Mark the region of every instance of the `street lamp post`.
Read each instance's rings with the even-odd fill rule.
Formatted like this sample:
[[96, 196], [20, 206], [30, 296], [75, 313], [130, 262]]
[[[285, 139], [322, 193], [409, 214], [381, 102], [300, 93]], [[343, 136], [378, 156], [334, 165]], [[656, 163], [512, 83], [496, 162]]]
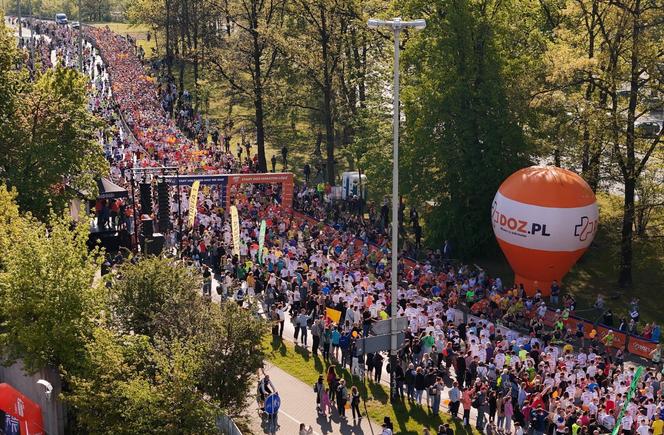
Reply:
[[398, 180], [398, 159], [399, 125], [399, 34], [403, 29], [410, 28], [420, 30], [426, 27], [426, 21], [422, 19], [410, 21], [402, 21], [400, 17], [389, 20], [368, 19], [368, 27], [374, 29], [382, 27], [390, 29], [394, 36], [394, 72], [393, 95], [393, 169], [392, 192], [392, 233], [391, 256], [391, 315], [390, 330], [391, 336], [390, 359], [390, 400], [394, 401], [397, 394], [396, 381], [393, 370], [397, 363], [397, 323], [396, 319], [398, 294], [398, 229], [399, 225], [398, 218], [399, 203]]
[[19, 43], [22, 43], [22, 23], [21, 8], [21, 4], [20, 0], [17, 0], [17, 5], [18, 23]]
[[81, 0], [78, 0], [78, 23], [79, 27], [78, 32], [78, 47], [79, 67], [79, 71], [83, 73], [82, 41], [82, 32], [81, 9]]

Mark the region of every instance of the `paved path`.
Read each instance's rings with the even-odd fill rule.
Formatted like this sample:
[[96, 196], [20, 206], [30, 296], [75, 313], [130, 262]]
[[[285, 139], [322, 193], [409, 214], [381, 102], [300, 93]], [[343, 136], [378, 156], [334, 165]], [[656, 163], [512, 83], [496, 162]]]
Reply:
[[[317, 435], [336, 434], [366, 434], [370, 435], [380, 433], [380, 426], [364, 417], [357, 423], [353, 421], [351, 411], [347, 410], [348, 419], [341, 419], [335, 409], [325, 417], [317, 413], [315, 405], [315, 395], [312, 391], [312, 387], [295, 378], [279, 368], [266, 361], [266, 371], [276, 388], [282, 401], [278, 416], [276, 420], [277, 424], [276, 434], [298, 435], [300, 423], [313, 427], [313, 433]], [[249, 415], [251, 434], [272, 434], [269, 420], [262, 418], [255, 400], [251, 405]]]

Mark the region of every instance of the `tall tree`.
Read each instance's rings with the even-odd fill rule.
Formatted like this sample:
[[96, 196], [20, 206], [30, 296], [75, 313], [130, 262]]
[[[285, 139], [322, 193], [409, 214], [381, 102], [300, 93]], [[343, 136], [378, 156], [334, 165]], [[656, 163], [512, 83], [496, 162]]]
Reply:
[[[609, 182], [613, 182], [611, 175], [616, 172], [624, 191], [619, 271], [618, 281], [621, 287], [629, 287], [632, 283], [632, 266], [636, 192], [639, 181], [653, 154], [661, 144], [662, 130], [652, 132], [647, 129], [649, 119], [664, 107], [664, 101], [659, 96], [664, 90], [664, 81], [661, 68], [664, 56], [661, 44], [664, 7], [660, 2], [644, 2], [640, 0], [622, 1], [605, 3], [592, 0], [576, 0], [567, 9], [558, 33], [559, 37], [551, 47], [550, 54], [549, 92], [556, 92], [568, 106], [578, 107], [583, 114], [578, 137], [582, 139], [582, 168], [590, 183], [596, 184], [601, 175]], [[608, 168], [600, 172], [599, 166], [602, 161]]]
[[172, 343], [190, 343], [205, 362], [197, 369], [196, 386], [214, 399], [228, 413], [239, 413], [245, 405], [244, 401], [252, 385], [252, 375], [262, 364], [263, 352], [260, 344], [266, 328], [263, 323], [232, 303], [221, 305], [211, 304], [201, 298], [198, 290], [201, 284], [201, 277], [184, 264], [175, 264], [168, 260], [154, 257], [142, 260], [136, 264], [127, 263], [121, 267], [113, 281], [111, 296], [112, 328], [119, 333], [145, 335], [155, 347], [160, 343], [167, 348]]
[[196, 346], [178, 341], [170, 343], [159, 341], [151, 343], [145, 335], [122, 335], [104, 328], [95, 328], [94, 338], [85, 348], [85, 372], [72, 375], [69, 379], [70, 391], [65, 393], [64, 397], [75, 417], [76, 427], [81, 433], [100, 434], [128, 434], [143, 433], [166, 434], [178, 433], [187, 434], [217, 434], [216, 418], [221, 411], [218, 402], [208, 399], [195, 388], [201, 373], [201, 367], [206, 363], [205, 356]]
[[339, 82], [338, 73], [344, 55], [343, 40], [351, 22], [356, 19], [350, 0], [294, 0], [289, 3], [291, 17], [290, 26], [281, 43], [288, 60], [297, 71], [298, 75], [303, 78], [311, 92], [307, 96], [307, 100], [297, 103], [301, 107], [318, 112], [323, 125], [324, 133], [326, 174], [328, 183], [334, 185], [336, 171], [335, 151], [337, 144], [335, 125], [338, 115]]
[[89, 229], [84, 225], [71, 229], [68, 220], [53, 217], [48, 227], [29, 217], [19, 217], [28, 220], [23, 224], [15, 222], [3, 222], [2, 225], [10, 225], [18, 231], [10, 237], [11, 243], [3, 253], [2, 272], [0, 276], [0, 317], [2, 321], [2, 331], [0, 335], [0, 345], [4, 350], [3, 356], [11, 361], [21, 358], [28, 371], [34, 371], [46, 366], [73, 371], [81, 366], [84, 348], [89, 339], [100, 305], [97, 287], [93, 285], [94, 276], [100, 265], [100, 258], [97, 251], [90, 252], [87, 247]]
[[96, 177], [106, 173], [108, 165], [103, 156], [101, 145], [95, 135], [100, 121], [87, 109], [86, 77], [71, 69], [57, 67], [46, 72], [33, 83], [24, 83], [19, 93], [13, 96], [22, 104], [9, 103], [10, 113], [0, 115], [4, 120], [0, 135], [0, 175], [7, 183], [18, 190], [18, 203], [23, 209], [31, 211], [40, 218], [47, 218], [50, 207], [62, 211], [76, 191], [96, 192]]
[[411, 192], [422, 202], [431, 200], [436, 203], [428, 217], [428, 230], [435, 244], [449, 238], [456, 247], [456, 251], [462, 258], [478, 253], [493, 239], [488, 213], [493, 196], [503, 179], [529, 162], [529, 148], [508, 100], [500, 56], [496, 44], [492, 18], [502, 6], [500, 2], [464, 0], [441, 0], [432, 2], [414, 2], [423, 6], [412, 15], [426, 14], [427, 28], [412, 39], [406, 47], [405, 70], [413, 72], [406, 77], [404, 100], [407, 132], [405, 136], [403, 165], [407, 170], [405, 189]]
[[286, 0], [222, 0], [218, 5], [218, 9], [222, 15], [227, 17], [233, 30], [229, 35], [223, 34], [216, 40], [214, 49], [210, 56], [215, 69], [230, 87], [232, 92], [238, 94], [253, 106], [254, 115], [253, 119], [256, 130], [256, 142], [258, 153], [258, 167], [261, 172], [267, 172], [267, 162], [265, 153], [266, 131], [266, 103], [274, 84], [278, 63], [282, 60], [282, 55], [273, 40], [274, 35], [281, 31], [285, 18]]

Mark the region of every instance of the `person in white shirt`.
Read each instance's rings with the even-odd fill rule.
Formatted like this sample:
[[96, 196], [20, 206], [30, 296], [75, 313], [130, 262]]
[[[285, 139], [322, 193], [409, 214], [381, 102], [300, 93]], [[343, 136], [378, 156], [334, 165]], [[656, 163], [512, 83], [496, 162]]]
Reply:
[[514, 431], [515, 429], [514, 435], [524, 435], [524, 431], [519, 422], [515, 422], [514, 425]]
[[629, 412], [627, 412], [625, 416], [621, 419], [621, 429], [622, 429], [624, 433], [629, 434], [631, 433], [633, 423], [633, 419]]
[[638, 427], [636, 431], [638, 435], [648, 435], [649, 433], [650, 428], [645, 419], [641, 419]]

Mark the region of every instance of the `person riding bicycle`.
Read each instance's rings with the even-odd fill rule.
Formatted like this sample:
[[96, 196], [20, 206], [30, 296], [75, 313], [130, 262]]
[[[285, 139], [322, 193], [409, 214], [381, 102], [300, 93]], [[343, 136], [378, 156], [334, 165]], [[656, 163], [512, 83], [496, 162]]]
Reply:
[[270, 379], [267, 373], [264, 378], [259, 381], [258, 387], [258, 391], [260, 403], [261, 410], [264, 410], [264, 404], [267, 397], [274, 393], [276, 393], [276, 389]]

